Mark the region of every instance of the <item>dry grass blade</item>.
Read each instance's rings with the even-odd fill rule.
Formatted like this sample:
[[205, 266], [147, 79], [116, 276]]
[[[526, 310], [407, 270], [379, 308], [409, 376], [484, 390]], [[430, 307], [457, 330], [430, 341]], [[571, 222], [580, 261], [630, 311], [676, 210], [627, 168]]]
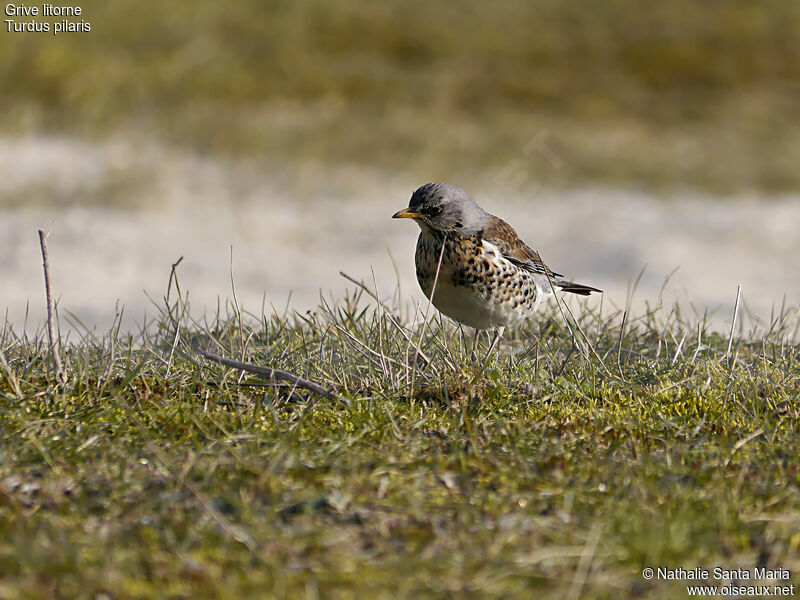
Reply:
[[[340, 275], [344, 278], [358, 286], [364, 292], [377, 301], [384, 311], [384, 315], [389, 319], [389, 321], [404, 338], [407, 343], [415, 348], [415, 352], [426, 364], [430, 364], [431, 360], [427, 354], [422, 350], [419, 344], [415, 344], [404, 326], [399, 323], [395, 317], [391, 308], [386, 305], [386, 303], [381, 300], [362, 282], [357, 280], [344, 272], [340, 271]], [[455, 368], [450, 361], [448, 363], [449, 368]]]
[[110, 376], [114, 365], [116, 350], [116, 343], [119, 332], [119, 328], [121, 324], [122, 313], [119, 307], [119, 299], [117, 299], [115, 305], [115, 316], [109, 331], [109, 358], [107, 367], [104, 373], [103, 378], [107, 380]]
[[733, 313], [731, 324], [728, 344], [726, 352], [726, 357], [729, 357], [731, 352], [736, 324], [737, 322], [738, 312], [741, 294], [741, 285], [737, 285], [737, 293]]
[[[581, 338], [598, 361], [602, 369], [611, 377], [612, 374], [606, 367], [602, 359], [596, 351], [593, 345], [586, 335], [569, 307], [559, 296], [557, 292], [553, 280], [547, 272], [546, 275], [558, 309], [568, 328], [571, 336], [573, 345], [578, 348], [579, 352], [588, 363], [590, 359], [583, 348], [579, 343], [575, 335], [575, 329], [580, 333]], [[568, 312], [572, 320], [567, 319], [564, 309]]]
[[17, 398], [22, 398], [22, 392], [19, 384], [19, 380], [11, 369], [8, 363], [2, 348], [0, 348], [0, 364], [3, 368]]
[[417, 343], [414, 348], [418, 349], [414, 359], [414, 368], [411, 374], [411, 390], [413, 395], [414, 384], [416, 369], [417, 359], [420, 355], [419, 353], [428, 325], [428, 319], [433, 299], [436, 289], [440, 273], [445, 246], [443, 242], [437, 262], [437, 266], [434, 277], [431, 289], [431, 292], [427, 300], [427, 304], [423, 320], [422, 328], [419, 335]]

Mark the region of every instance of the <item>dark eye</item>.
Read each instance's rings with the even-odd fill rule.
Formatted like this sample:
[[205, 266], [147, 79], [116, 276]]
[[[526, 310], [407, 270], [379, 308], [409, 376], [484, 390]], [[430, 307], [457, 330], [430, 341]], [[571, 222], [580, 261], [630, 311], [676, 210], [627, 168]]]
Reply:
[[440, 214], [443, 210], [443, 206], [439, 205], [437, 206], [433, 206], [427, 209], [426, 211], [427, 215], [431, 216], [435, 216]]

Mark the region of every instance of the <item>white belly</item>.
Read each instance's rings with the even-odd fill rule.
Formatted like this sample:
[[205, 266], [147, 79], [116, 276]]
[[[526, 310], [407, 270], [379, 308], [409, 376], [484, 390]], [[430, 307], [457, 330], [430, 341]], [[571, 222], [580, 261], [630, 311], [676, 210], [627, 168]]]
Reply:
[[[531, 311], [522, 304], [515, 306], [508, 302], [498, 302], [486, 299], [477, 293], [463, 286], [454, 286], [449, 277], [444, 277], [437, 284], [433, 299], [434, 306], [445, 315], [465, 325], [479, 329], [487, 329], [500, 326], [512, 326], [522, 321], [537, 309], [539, 301]], [[538, 298], [543, 297], [540, 291]]]

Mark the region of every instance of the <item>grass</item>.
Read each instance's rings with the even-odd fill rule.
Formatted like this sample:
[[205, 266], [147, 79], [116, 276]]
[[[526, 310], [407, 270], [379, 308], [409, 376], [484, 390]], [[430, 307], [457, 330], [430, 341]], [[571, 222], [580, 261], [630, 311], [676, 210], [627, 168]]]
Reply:
[[[59, 390], [48, 373], [48, 347], [42, 332], [15, 332], [7, 323], [0, 336], [0, 596], [5, 598], [98, 597], [513, 598], [686, 598], [685, 584], [642, 579], [643, 567], [783, 567], [797, 573], [800, 553], [800, 371], [797, 311], [782, 310], [767, 329], [716, 334], [699, 319], [659, 306], [639, 316], [580, 305], [571, 306], [580, 331], [553, 305], [534, 321], [509, 333], [484, 370], [469, 359], [470, 346], [449, 323], [434, 317], [428, 327], [396, 298], [377, 303], [364, 286], [307, 314], [241, 314], [234, 300], [211, 317], [194, 318], [175, 280], [152, 320], [136, 335], [85, 336], [64, 346], [69, 385]], [[334, 389], [347, 403], [332, 402], [301, 390], [266, 384], [198, 359], [196, 347], [283, 369]], [[414, 359], [418, 349], [431, 360]]]
[[[789, 191], [800, 189], [797, 165], [800, 160], [800, 57], [791, 50], [800, 44], [800, 6], [786, 0], [642, 3], [631, 0], [558, 2], [509, 0], [489, 4], [346, 0], [338, 3], [237, 0], [227, 3], [181, 0], [150, 10], [134, 0], [84, 0], [82, 17], [92, 23], [91, 33], [56, 36], [6, 33], [0, 36], [0, 129], [6, 133], [44, 132], [92, 137], [150, 137], [201, 152], [257, 158], [264, 167], [279, 170], [284, 162], [333, 165], [361, 164], [417, 174], [415, 180], [463, 180], [467, 186], [510, 169], [551, 184], [590, 182], [676, 187], [694, 186], [729, 192], [754, 189]], [[542, 135], [561, 166], [554, 168], [546, 153], [524, 151]]]

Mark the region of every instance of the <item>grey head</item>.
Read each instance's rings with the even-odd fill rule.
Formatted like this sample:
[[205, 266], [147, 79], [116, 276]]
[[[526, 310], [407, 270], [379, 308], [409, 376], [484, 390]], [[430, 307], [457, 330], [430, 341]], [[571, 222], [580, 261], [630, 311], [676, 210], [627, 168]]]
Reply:
[[461, 188], [445, 183], [429, 183], [420, 187], [412, 194], [408, 208], [394, 214], [392, 218], [413, 218], [423, 229], [427, 228], [437, 231], [448, 231], [457, 232], [463, 235], [471, 235], [485, 228], [490, 224], [489, 215], [484, 210], [480, 208], [471, 196]]

